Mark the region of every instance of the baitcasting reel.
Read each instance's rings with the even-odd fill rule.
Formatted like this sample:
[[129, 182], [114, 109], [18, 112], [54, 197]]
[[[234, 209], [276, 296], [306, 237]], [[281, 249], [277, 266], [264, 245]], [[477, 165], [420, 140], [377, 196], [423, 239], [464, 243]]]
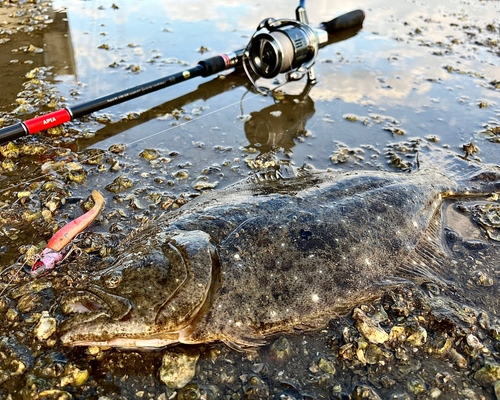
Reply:
[[304, 75], [308, 73], [308, 83], [316, 83], [313, 67], [320, 47], [328, 41], [328, 32], [322, 29], [314, 29], [309, 26], [303, 0], [296, 10], [296, 20], [267, 18], [260, 23], [245, 49], [243, 60], [244, 69], [249, 79], [257, 90], [261, 92], [269, 92], [266, 88], [258, 87], [253, 78], [251, 72], [260, 77], [268, 79], [274, 78], [280, 74], [285, 73], [286, 81], [300, 80]]

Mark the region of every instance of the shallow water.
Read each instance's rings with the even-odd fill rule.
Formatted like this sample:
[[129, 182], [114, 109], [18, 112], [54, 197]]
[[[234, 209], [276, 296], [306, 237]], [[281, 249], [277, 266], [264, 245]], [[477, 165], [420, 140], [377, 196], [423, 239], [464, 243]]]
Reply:
[[[96, 259], [106, 254], [110, 234], [118, 240], [144, 220], [163, 212], [170, 199], [178, 205], [201, 193], [193, 187], [198, 182], [218, 183], [216, 190], [243, 178], [267, 161], [319, 168], [409, 170], [416, 166], [413, 144], [418, 137], [464, 155], [462, 146], [473, 142], [480, 150], [470, 157], [485, 163], [498, 163], [499, 137], [490, 130], [500, 125], [499, 6], [498, 2], [440, 1], [362, 1], [348, 4], [338, 1], [308, 1], [307, 8], [313, 25], [358, 7], [367, 12], [363, 28], [332, 39], [334, 43], [321, 50], [315, 67], [318, 83], [303, 95], [305, 81], [284, 85], [285, 98], [279, 101], [253, 93], [242, 71], [217, 78], [195, 79], [100, 112], [89, 118], [66, 125], [62, 132], [45, 133], [17, 141], [21, 154], [2, 151], [0, 177], [0, 268], [21, 264], [29, 247], [48, 240], [57, 227], [83, 213], [81, 205], [95, 187], [106, 197], [106, 209], [89, 230], [97, 234], [79, 242]], [[365, 308], [368, 314], [385, 307], [388, 315], [383, 323], [388, 332], [397, 323], [414, 329], [420, 324], [429, 332], [426, 346], [404, 343], [387, 345], [380, 354], [371, 346], [371, 361], [363, 363], [355, 349], [363, 349], [352, 318], [335, 320], [321, 333], [288, 337], [289, 354], [268, 346], [255, 354], [240, 354], [218, 344], [185, 349], [202, 353], [193, 384], [209, 398], [348, 398], [364, 398], [354, 388], [370, 387], [383, 398], [426, 398], [441, 391], [439, 398], [494, 398], [492, 382], [476, 379], [474, 373], [498, 358], [498, 337], [492, 331], [497, 315], [499, 265], [495, 244], [476, 228], [492, 246], [478, 251], [449, 243], [461, 282], [473, 295], [459, 307], [452, 296], [441, 301], [434, 288], [404, 288]], [[225, 1], [124, 1], [110, 2], [63, 0], [0, 7], [0, 55], [0, 117], [5, 125], [63, 106], [76, 104], [179, 71], [213, 55], [245, 47], [257, 24], [266, 17], [292, 18], [296, 1], [262, 3]], [[20, 306], [10, 293], [8, 306], [0, 308], [9, 322], [2, 330], [1, 350], [8, 361], [0, 377], [0, 397], [29, 398], [71, 395], [75, 398], [158, 398], [175, 394], [158, 379], [162, 353], [71, 350], [33, 338], [32, 330], [42, 310], [54, 312], [54, 296], [64, 281], [68, 286], [80, 280], [76, 259], [68, 270], [53, 274], [54, 289], [38, 289], [31, 305]], [[68, 375], [68, 364], [91, 372], [84, 385], [61, 385], [61, 377]], [[477, 285], [476, 269], [488, 270], [494, 285]], [[473, 332], [491, 352], [471, 348], [465, 337]], [[3, 274], [3, 282], [28, 283], [23, 271], [17, 275]], [[133, 185], [115, 190], [111, 185], [120, 175]], [[448, 337], [452, 339], [454, 352], [439, 353]], [[21, 360], [26, 369], [15, 375], [13, 359]], [[144, 149], [155, 149], [158, 157], [149, 160], [144, 157]], [[323, 365], [318, 368], [320, 358], [333, 364], [336, 372]], [[491, 321], [485, 325], [481, 310], [488, 311]], [[107, 151], [114, 144], [124, 144], [123, 150]], [[189, 177], [180, 180], [177, 171], [186, 170]], [[41, 216], [52, 200], [55, 208]], [[55, 187], [42, 186], [51, 180]], [[36, 11], [19, 12], [30, 7]]]

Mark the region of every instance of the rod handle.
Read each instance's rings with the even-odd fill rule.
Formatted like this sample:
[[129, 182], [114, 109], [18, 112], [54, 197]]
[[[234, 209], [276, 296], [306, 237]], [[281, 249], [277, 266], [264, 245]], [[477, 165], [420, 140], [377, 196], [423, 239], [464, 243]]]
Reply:
[[354, 27], [362, 24], [365, 18], [365, 12], [359, 9], [347, 13], [335, 18], [330, 21], [321, 23], [320, 27], [326, 31], [330, 34], [346, 29]]
[[207, 77], [216, 73], [224, 71], [227, 67], [226, 61], [222, 55], [218, 55], [199, 62], [198, 65], [205, 67], [201, 74], [202, 77]]
[[245, 49], [241, 49], [234, 52], [223, 54], [216, 56], [203, 60], [198, 63], [199, 66], [203, 67], [201, 74], [202, 77], [207, 77], [214, 74], [218, 73], [230, 68], [236, 67], [241, 65], [243, 56]]

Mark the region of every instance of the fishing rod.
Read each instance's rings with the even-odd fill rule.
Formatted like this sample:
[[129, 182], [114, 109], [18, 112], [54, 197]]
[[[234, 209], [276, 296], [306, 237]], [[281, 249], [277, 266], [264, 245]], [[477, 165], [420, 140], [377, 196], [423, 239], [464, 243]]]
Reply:
[[243, 66], [248, 77], [258, 92], [266, 93], [269, 89], [257, 86], [253, 76], [271, 79], [284, 72], [287, 81], [298, 80], [307, 75], [309, 84], [314, 84], [316, 80], [313, 68], [320, 48], [329, 44], [328, 36], [343, 30], [361, 25], [365, 17], [363, 10], [355, 10], [323, 23], [316, 29], [310, 28], [305, 7], [305, 0], [301, 0], [295, 12], [297, 20], [267, 18], [260, 23], [245, 49], [218, 55], [199, 62], [196, 66], [168, 76], [86, 102], [69, 107], [0, 129], [0, 143], [12, 140], [39, 132], [103, 109], [113, 106], [196, 77], [207, 77], [232, 68]]
[[251, 90], [251, 84], [242, 70], [238, 70], [225, 76], [224, 79], [214, 78], [208, 81], [201, 83], [195, 90], [170, 100], [164, 103], [139, 113], [135, 118], [130, 120], [124, 119], [114, 122], [105, 124], [102, 128], [96, 130], [95, 134], [90, 137], [84, 137], [76, 139], [78, 151], [86, 149], [102, 141], [110, 138], [159, 117], [178, 109], [183, 109], [188, 105], [197, 102], [201, 100], [205, 102], [218, 95], [238, 88], [243, 87], [247, 90]]
[[[106, 124], [95, 132], [91, 137], [83, 137], [76, 140], [78, 150], [81, 151], [112, 137], [159, 117], [178, 109], [182, 109], [188, 105], [202, 100], [206, 102], [217, 95], [243, 87], [248, 91], [252, 91], [252, 85], [242, 68], [225, 75], [222, 80], [218, 77], [202, 83], [194, 90], [190, 92], [170, 100], [164, 103], [139, 113], [137, 117], [131, 120], [126, 119], [122, 119], [116, 122]], [[352, 27], [354, 28], [345, 29], [334, 34], [329, 35], [327, 45], [347, 40], [356, 35], [360, 27]], [[282, 110], [282, 115], [289, 114], [288, 108]], [[268, 121], [272, 126], [278, 118], [274, 117], [272, 121]], [[251, 145], [260, 141], [258, 140], [252, 141], [248, 138]], [[294, 116], [290, 115], [291, 120], [297, 119]], [[264, 111], [258, 115], [265, 115]], [[244, 132], [248, 135], [246, 127]], [[292, 95], [288, 98], [295, 98]], [[302, 98], [306, 97], [301, 94]], [[314, 104], [310, 107], [314, 108]]]

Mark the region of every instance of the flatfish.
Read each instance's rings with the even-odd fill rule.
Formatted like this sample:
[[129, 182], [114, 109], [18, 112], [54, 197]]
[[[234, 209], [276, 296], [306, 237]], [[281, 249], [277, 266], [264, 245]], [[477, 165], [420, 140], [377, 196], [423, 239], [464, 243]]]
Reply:
[[334, 316], [344, 314], [358, 304], [378, 297], [389, 287], [408, 281], [431, 281], [443, 284], [442, 273], [448, 256], [442, 246], [442, 206], [444, 198], [491, 193], [500, 188], [500, 168], [467, 161], [449, 152], [430, 148], [424, 161], [421, 153], [419, 170], [410, 174], [378, 171], [345, 172], [315, 171], [281, 172], [253, 177], [218, 191], [202, 195], [177, 211], [166, 214], [123, 243], [117, 251], [115, 260], [90, 276], [88, 282], [62, 298], [61, 308], [66, 317], [58, 329], [63, 344], [73, 346], [163, 347], [175, 343], [201, 343], [221, 340], [236, 348], [255, 346], [264, 343], [266, 337], [279, 332], [319, 328]]

